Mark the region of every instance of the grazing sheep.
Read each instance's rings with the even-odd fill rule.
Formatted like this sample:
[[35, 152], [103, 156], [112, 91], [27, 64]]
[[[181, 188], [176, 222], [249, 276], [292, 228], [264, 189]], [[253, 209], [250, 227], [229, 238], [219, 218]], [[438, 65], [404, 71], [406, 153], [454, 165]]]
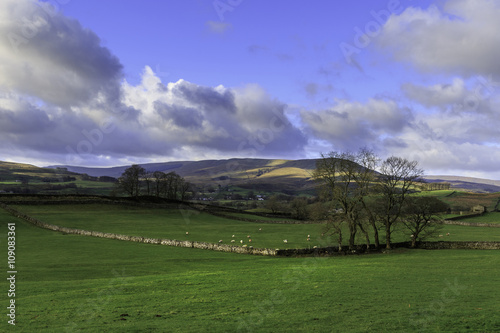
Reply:
[[186, 235], [189, 235], [189, 232], [186, 232]]
[[444, 237], [442, 236], [444, 235], [439, 235], [440, 238]]
[[449, 231], [446, 235], [449, 236], [450, 236], [450, 235]]
[[248, 235], [247, 238], [250, 238], [252, 236]]
[[234, 238], [235, 236], [233, 233], [232, 237]]
[[259, 231], [262, 231], [262, 228], [259, 228]]
[[285, 243], [287, 243], [288, 242], [286, 238], [285, 240], [282, 241]]
[[240, 240], [240, 243], [243, 244], [243, 240]]
[[307, 241], [310, 241], [310, 238], [308, 236]]
[[252, 239], [247, 240], [250, 242], [252, 242]]
[[232, 241], [231, 239], [231, 243], [234, 243], [235, 242], [234, 238]]
[[219, 240], [219, 243], [222, 243], [223, 241], [224, 240]]
[[310, 235], [308, 233], [307, 238], [310, 238]]

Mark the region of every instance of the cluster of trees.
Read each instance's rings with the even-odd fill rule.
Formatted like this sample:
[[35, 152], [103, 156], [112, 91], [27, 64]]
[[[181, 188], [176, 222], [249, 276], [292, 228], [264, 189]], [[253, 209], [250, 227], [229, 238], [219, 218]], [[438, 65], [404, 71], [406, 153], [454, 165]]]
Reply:
[[313, 176], [321, 185], [321, 197], [325, 203], [317, 203], [313, 210], [316, 219], [326, 220], [326, 232], [338, 237], [339, 246], [342, 246], [343, 230], [348, 229], [348, 244], [350, 249], [354, 248], [356, 234], [360, 231], [366, 242], [366, 247], [370, 247], [370, 229], [372, 233], [375, 246], [380, 247], [379, 230], [385, 233], [385, 247], [391, 249], [391, 236], [397, 226], [405, 226], [412, 241], [412, 245], [437, 231], [440, 225], [438, 214], [447, 210], [448, 206], [435, 197], [423, 197], [409, 196], [423, 175], [423, 170], [418, 167], [418, 162], [399, 157], [392, 156], [382, 162], [371, 150], [361, 149], [357, 153], [347, 152], [331, 152], [326, 155], [322, 155]]
[[160, 171], [148, 172], [142, 167], [138, 165], [133, 165], [126, 169], [118, 180], [118, 185], [121, 190], [131, 196], [136, 197], [140, 195], [153, 195], [157, 197], [163, 197], [176, 200], [186, 200], [192, 188], [191, 184], [174, 172], [165, 173]]

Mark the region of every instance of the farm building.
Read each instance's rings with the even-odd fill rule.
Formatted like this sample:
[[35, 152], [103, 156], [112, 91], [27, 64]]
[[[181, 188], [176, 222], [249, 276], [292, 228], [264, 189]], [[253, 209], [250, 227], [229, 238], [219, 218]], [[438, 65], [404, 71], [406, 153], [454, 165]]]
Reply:
[[482, 205], [477, 205], [473, 207], [472, 208], [472, 212], [475, 213], [483, 213], [487, 212], [487, 207], [486, 207]]

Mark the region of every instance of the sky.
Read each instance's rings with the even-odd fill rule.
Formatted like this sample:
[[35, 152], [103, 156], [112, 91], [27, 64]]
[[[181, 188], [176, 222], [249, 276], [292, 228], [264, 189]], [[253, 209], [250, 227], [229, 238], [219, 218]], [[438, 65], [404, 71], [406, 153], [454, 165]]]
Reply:
[[398, 156], [417, 161], [427, 175], [453, 175], [500, 179], [500, 19], [500, 2], [492, 0], [469, 0], [429, 1], [407, 0], [312, 1], [300, 0], [106, 0], [1, 0], [0, 5], [0, 160], [45, 165], [115, 166], [138, 163], [231, 158], [276, 158], [291, 159], [314, 158], [331, 151], [356, 151], [361, 148], [371, 149], [382, 158]]

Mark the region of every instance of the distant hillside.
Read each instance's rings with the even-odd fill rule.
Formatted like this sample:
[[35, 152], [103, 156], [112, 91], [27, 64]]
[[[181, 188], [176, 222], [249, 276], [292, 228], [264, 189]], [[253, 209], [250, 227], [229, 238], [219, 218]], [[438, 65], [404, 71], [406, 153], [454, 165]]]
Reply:
[[70, 175], [73, 176], [76, 174], [67, 171], [63, 169], [51, 168], [43, 168], [29, 164], [9, 162], [0, 161], [0, 181], [18, 181], [27, 177], [34, 178], [61, 177]]
[[[182, 161], [160, 163], [142, 164], [140, 165], [148, 171], [158, 171], [169, 172], [174, 171], [190, 182], [201, 185], [232, 185], [263, 190], [288, 190], [293, 191], [313, 188], [312, 173], [316, 166], [316, 159], [291, 160], [257, 159], [231, 159], [224, 160]], [[128, 166], [124, 166], [108, 168], [93, 168], [69, 166], [54, 166], [50, 168], [63, 167], [73, 172], [82, 173], [97, 177], [104, 176], [119, 177]]]
[[478, 178], [471, 177], [451, 176], [425, 176], [424, 178], [429, 182], [447, 182], [451, 184], [451, 188], [453, 189], [470, 191], [478, 193], [489, 193], [500, 192], [500, 180], [493, 180]]

